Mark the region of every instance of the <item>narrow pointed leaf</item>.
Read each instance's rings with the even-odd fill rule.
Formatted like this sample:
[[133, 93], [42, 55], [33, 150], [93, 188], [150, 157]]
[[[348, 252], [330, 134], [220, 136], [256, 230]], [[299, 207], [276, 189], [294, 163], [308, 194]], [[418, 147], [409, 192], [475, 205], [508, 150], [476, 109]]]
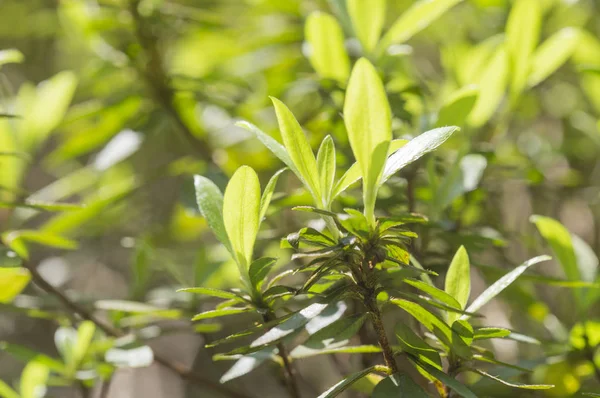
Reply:
[[386, 163], [382, 179], [385, 181], [406, 166], [412, 163], [424, 155], [436, 149], [442, 144], [455, 132], [461, 130], [455, 126], [447, 126], [430, 130], [422, 134], [411, 140], [405, 145], [389, 157]]
[[463, 308], [459, 302], [452, 296], [444, 291], [424, 282], [416, 280], [407, 279], [402, 282], [404, 282], [426, 293], [433, 298], [449, 306], [458, 310], [462, 310]]
[[362, 45], [365, 53], [371, 53], [378, 43], [385, 20], [386, 12], [386, 0], [347, 0], [347, 9], [352, 22], [353, 29]]
[[260, 204], [259, 223], [261, 223], [266, 214], [276, 187], [277, 182], [280, 175], [287, 169], [283, 168], [276, 172], [271, 178], [267, 184], [261, 197]]
[[209, 227], [213, 232], [217, 238], [227, 249], [233, 256], [233, 253], [229, 239], [226, 232], [223, 220], [223, 196], [219, 188], [210, 180], [205, 177], [198, 175], [194, 175], [194, 182], [196, 194], [196, 199], [199, 210], [202, 215], [206, 220]]
[[274, 357], [274, 349], [268, 348], [263, 350], [243, 356], [221, 377], [220, 382], [224, 383], [245, 375], [258, 367], [266, 360]]
[[223, 222], [243, 279], [247, 274], [247, 268], [251, 264], [254, 245], [259, 225], [260, 199], [260, 184], [257, 176], [253, 169], [247, 166], [241, 166], [234, 174], [229, 182], [225, 191], [223, 203]]
[[427, 363], [436, 368], [442, 370], [442, 364], [440, 356], [437, 350], [436, 350], [428, 344], [407, 325], [403, 323], [397, 323], [395, 330], [395, 335], [403, 351], [411, 354], [423, 362]]
[[566, 275], [569, 280], [581, 280], [576, 257], [570, 233], [561, 223], [549, 217], [534, 215], [530, 219], [536, 226], [540, 233], [548, 243], [562, 267]]
[[348, 55], [344, 46], [344, 36], [341, 28], [335, 18], [328, 14], [316, 11], [310, 14], [306, 21], [305, 28], [305, 37], [310, 46], [309, 60], [315, 70], [321, 78], [326, 78], [335, 80], [342, 84], [345, 84], [350, 74], [350, 63]]
[[[465, 309], [470, 295], [471, 286], [470, 273], [470, 264], [468, 255], [464, 246], [461, 246], [454, 256], [446, 275], [445, 288], [446, 293], [455, 298], [460, 303], [460, 309]], [[457, 313], [447, 313], [449, 324], [452, 324], [459, 316]]]
[[377, 384], [371, 396], [373, 398], [428, 398], [429, 396], [425, 391], [406, 374], [395, 374], [387, 377]]
[[328, 134], [323, 141], [319, 149], [317, 156], [317, 162], [323, 203], [329, 204], [331, 199], [331, 194], [334, 182], [336, 169], [336, 154], [333, 139]]
[[253, 286], [257, 288], [264, 282], [268, 274], [277, 260], [276, 258], [264, 257], [254, 261], [250, 266], [249, 271], [250, 280]]
[[[481, 295], [477, 297], [467, 309], [466, 312], [476, 312], [511, 284], [524, 272], [531, 266], [541, 262], [550, 260], [551, 257], [543, 255], [531, 259], [520, 265], [502, 277], [484, 291]], [[463, 315], [460, 319], [468, 319], [469, 315]]]
[[413, 361], [423, 368], [427, 372], [440, 381], [445, 385], [454, 391], [460, 396], [464, 398], [478, 398], [469, 388], [458, 381], [454, 378], [448, 375], [442, 371], [426, 363], [424, 363], [413, 358]]
[[27, 285], [31, 279], [30, 271], [25, 268], [19, 267], [2, 267], [0, 270], [0, 303], [5, 304], [11, 302]]
[[436, 123], [437, 127], [452, 125], [464, 124], [464, 122], [474, 107], [479, 94], [479, 88], [473, 85], [469, 85], [459, 90], [450, 97], [442, 107], [438, 115], [438, 119]]
[[555, 387], [554, 385], [538, 384], [534, 385], [510, 382], [502, 379], [498, 377], [494, 376], [479, 369], [470, 368], [470, 370], [483, 376], [510, 387], [522, 389], [533, 390], [545, 390], [550, 389]]
[[211, 288], [197, 287], [193, 287], [191, 288], [187, 288], [179, 289], [178, 292], [186, 292], [190, 293], [210, 296], [219, 298], [239, 300], [239, 297], [234, 293], [218, 289]]
[[473, 335], [474, 340], [488, 339], [495, 338], [503, 338], [508, 336], [511, 334], [511, 330], [501, 328], [485, 327], [487, 328], [478, 328], [474, 330], [474, 337]]
[[21, 398], [38, 398], [40, 390], [43, 391], [48, 381], [48, 378], [50, 373], [48, 367], [35, 361], [31, 361], [24, 368], [21, 375], [20, 388]]
[[332, 398], [337, 396], [348, 388], [353, 384], [364, 377], [371, 373], [375, 371], [375, 367], [371, 367], [355, 373], [349, 375], [320, 395], [316, 398]]
[[0, 396], [4, 398], [21, 398], [19, 394], [6, 383], [4, 381], [0, 380]]
[[528, 77], [528, 85], [531, 87], [540, 83], [546, 79], [568, 60], [574, 52], [579, 40], [579, 31], [574, 28], [564, 28], [553, 35], [540, 45], [533, 55], [530, 73]]
[[364, 354], [377, 353], [381, 352], [381, 348], [379, 346], [371, 345], [347, 346], [328, 348], [313, 348], [304, 345], [296, 347], [290, 354], [291, 359], [305, 358], [322, 355], [341, 354]]
[[223, 308], [223, 309], [207, 311], [196, 315], [191, 320], [194, 321], [205, 319], [210, 319], [218, 317], [233, 315], [248, 312], [252, 310], [249, 308]]

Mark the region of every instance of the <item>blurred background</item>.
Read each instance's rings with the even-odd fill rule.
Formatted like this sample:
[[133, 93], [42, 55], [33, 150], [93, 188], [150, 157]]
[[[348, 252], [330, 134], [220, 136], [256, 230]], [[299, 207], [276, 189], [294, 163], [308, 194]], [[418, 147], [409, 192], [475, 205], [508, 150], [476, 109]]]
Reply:
[[[0, 252], [2, 267], [14, 267], [18, 261], [9, 243], [23, 239], [39, 243], [27, 247], [28, 260], [46, 281], [84, 308], [120, 330], [134, 330], [142, 340], [134, 342], [96, 331], [89, 350], [68, 376], [51, 376], [46, 394], [51, 397], [229, 397], [232, 390], [253, 396], [278, 397], [285, 395], [274, 364], [266, 364], [250, 375], [228, 382], [222, 392], [218, 379], [232, 364], [210, 359], [216, 353], [203, 345], [252, 324], [252, 317], [192, 324], [188, 319], [215, 303], [175, 291], [186, 286], [240, 287], [236, 267], [207, 228], [196, 207], [191, 175], [203, 174], [223, 188], [238, 166], [248, 164], [258, 171], [263, 185], [282, 164], [250, 133], [233, 125], [243, 119], [280, 138], [269, 96], [275, 96], [288, 105], [306, 131], [315, 150], [325, 135], [332, 134], [338, 149], [338, 170], [353, 163], [341, 114], [344, 85], [312, 68], [304, 32], [306, 16], [317, 9], [336, 16], [344, 30], [346, 49], [354, 61], [363, 52], [348, 23], [343, 0], [0, 0], [0, 172], [0, 232], [4, 234]], [[425, 266], [443, 275], [455, 250], [463, 243], [472, 255], [475, 295], [504, 272], [533, 256], [552, 252], [528, 218], [534, 213], [556, 218], [570, 231], [580, 272], [577, 278], [567, 275], [557, 260], [532, 271], [484, 310], [485, 322], [535, 336], [537, 344], [497, 341], [492, 347], [500, 360], [535, 368], [529, 380], [558, 386], [546, 392], [519, 392], [500, 385], [472, 380], [479, 396], [566, 397], [600, 390], [600, 320], [592, 298], [585, 316], [574, 310], [573, 295], [597, 281], [600, 203], [600, 4], [593, 0], [537, 0], [542, 16], [534, 50], [553, 37], [563, 46], [549, 47], [536, 60], [539, 72], [516, 90], [513, 81], [521, 66], [498, 49], [505, 39], [507, 18], [516, 0], [463, 0], [418, 32], [388, 47], [376, 65], [384, 77], [394, 117], [395, 138], [411, 138], [437, 125], [454, 124], [463, 128], [441, 150], [406, 169], [381, 190], [378, 205], [388, 213], [400, 209], [425, 213], [431, 222], [421, 228], [412, 253]], [[0, 379], [17, 390], [23, 367], [34, 358], [64, 359], [79, 323], [57, 297], [33, 283], [10, 299], [8, 283], [0, 282], [0, 371]], [[278, 267], [293, 267], [290, 251], [281, 249], [278, 241], [310, 219], [290, 212], [289, 207], [311, 202], [291, 173], [282, 176], [256, 250], [279, 258]], [[298, 361], [304, 396], [315, 396], [361, 364], [377, 362], [377, 355], [350, 356], [346, 354]], [[153, 352], [203, 375], [202, 383], [190, 383], [152, 360]], [[384, 32], [414, 3], [410, 0], [388, 0]], [[479, 91], [472, 111], [466, 114], [445, 105], [474, 87]], [[340, 198], [337, 209], [360, 205], [360, 187], [355, 186]], [[60, 208], [35, 204], [51, 202], [69, 203]], [[581, 338], [586, 327], [591, 353]], [[346, 397], [362, 397], [365, 393], [351, 390]]]

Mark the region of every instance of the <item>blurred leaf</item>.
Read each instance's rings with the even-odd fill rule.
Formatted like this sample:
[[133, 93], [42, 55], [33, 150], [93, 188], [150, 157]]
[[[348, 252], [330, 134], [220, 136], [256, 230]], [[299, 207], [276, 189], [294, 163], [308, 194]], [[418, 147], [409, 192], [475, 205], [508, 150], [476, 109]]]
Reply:
[[354, 383], [360, 379], [375, 371], [376, 367], [371, 367], [355, 373], [349, 375], [320, 395], [316, 398], [332, 398], [337, 396], [348, 388]]
[[128, 349], [112, 348], [106, 351], [105, 356], [106, 363], [107, 362], [118, 367], [129, 368], [138, 368], [150, 366], [154, 360], [154, 355], [151, 347], [144, 345], [144, 346]]
[[259, 223], [261, 223], [266, 214], [276, 187], [278, 180], [280, 176], [286, 169], [285, 168], [279, 170], [272, 176], [267, 184], [261, 197], [260, 204]]
[[231, 292], [226, 291], [212, 288], [196, 287], [190, 288], [183, 288], [176, 291], [181, 292], [185, 292], [210, 296], [220, 298], [238, 300], [240, 299], [239, 296]]
[[106, 299], [95, 301], [94, 305], [96, 309], [107, 311], [113, 311], [137, 314], [150, 314], [154, 316], [165, 318], [176, 319], [180, 318], [182, 314], [181, 310], [173, 308], [165, 308], [138, 302], [123, 300], [111, 300]]
[[78, 370], [91, 344], [96, 328], [95, 324], [90, 321], [83, 321], [78, 328], [76, 338], [70, 356], [66, 358], [67, 367], [70, 375], [74, 376], [76, 371]]
[[357, 37], [361, 43], [365, 54], [371, 53], [375, 48], [379, 40], [386, 16], [386, 0], [371, 0], [367, 1], [361, 0], [347, 0], [347, 9], [352, 22], [353, 29]]
[[467, 120], [470, 125], [474, 127], [480, 127], [487, 123], [493, 115], [502, 101], [508, 81], [509, 73], [508, 55], [503, 45], [497, 48], [482, 71], [480, 79], [474, 83], [478, 83], [479, 93], [476, 103]]
[[3, 266], [0, 270], [0, 303], [10, 303], [27, 285], [31, 278], [30, 272], [26, 268], [18, 267], [3, 268]]
[[535, 49], [538, 43], [541, 28], [542, 10], [539, 0], [519, 0], [515, 1], [509, 14], [506, 26], [506, 47], [510, 61], [512, 78], [510, 88], [512, 101], [518, 96], [525, 87], [531, 70], [532, 56]]
[[427, 28], [430, 24], [441, 16], [451, 8], [463, 0], [421, 0], [416, 2], [395, 21], [383, 38], [380, 43], [380, 50], [383, 51], [389, 46], [396, 43], [404, 43], [417, 33]]
[[511, 331], [507, 329], [499, 328], [487, 327], [482, 328], [475, 328], [474, 333], [473, 339], [476, 340], [484, 339], [499, 338], [508, 337], [511, 333]]
[[134, 131], [126, 129], [119, 133], [107, 143], [101, 151], [96, 155], [92, 166], [97, 170], [103, 171], [126, 159], [139, 149], [143, 141], [142, 135]]
[[429, 398], [428, 394], [406, 374], [395, 374], [387, 377], [377, 384], [371, 396], [373, 398]]
[[344, 46], [344, 36], [342, 30], [335, 18], [325, 13], [316, 11], [310, 14], [306, 21], [305, 28], [305, 36], [307, 41], [310, 45], [309, 59], [313, 67], [321, 78], [335, 80], [344, 85], [349, 77], [350, 71], [350, 62]]
[[391, 113], [384, 86], [373, 65], [366, 58], [360, 58], [353, 68], [346, 93], [344, 105], [344, 120], [352, 150], [363, 176], [363, 195], [366, 219], [370, 224], [374, 225], [374, 210], [377, 191], [392, 135], [391, 130]]
[[2, 234], [2, 241], [22, 258], [27, 259], [30, 257], [25, 242], [31, 242], [51, 247], [63, 249], [75, 249], [77, 246], [77, 242], [51, 233], [34, 230], [19, 230], [15, 231], [12, 231]]
[[13, 49], [7, 49], [3, 50], [0, 50], [0, 67], [3, 65], [11, 63], [22, 63], [24, 60], [24, 56], [19, 50]]
[[223, 196], [219, 188], [211, 181], [205, 177], [197, 175], [194, 178], [194, 184], [196, 192], [196, 196], [197, 204], [201, 214], [206, 220], [209, 226], [220, 242], [221, 242], [234, 257], [234, 253], [226, 231], [223, 219]]
[[572, 346], [573, 347], [579, 350], [583, 350], [587, 347], [597, 347], [600, 343], [600, 322], [589, 320], [591, 321], [580, 322], [574, 325], [570, 332], [569, 341]]
[[21, 398], [38, 398], [44, 395], [46, 388], [46, 383], [48, 382], [49, 370], [46, 366], [38, 362], [32, 361], [25, 366], [21, 375], [20, 390]]
[[495, 376], [489, 374], [479, 369], [470, 368], [470, 370], [483, 376], [491, 379], [507, 386], [515, 388], [531, 390], [544, 390], [554, 388], [554, 385], [536, 384], [538, 385], [524, 384], [509, 382], [501, 379]]
[[12, 203], [0, 202], [0, 207], [13, 208], [25, 208], [43, 211], [56, 212], [65, 211], [80, 210], [85, 206], [76, 204], [68, 203], [57, 203], [45, 202], [33, 200], [26, 200], [25, 202], [19, 203]]
[[333, 186], [335, 177], [336, 165], [336, 156], [334, 142], [329, 134], [322, 142], [317, 154], [317, 164], [319, 173], [321, 192], [323, 196], [322, 199], [324, 203], [328, 205], [331, 200], [331, 193]]
[[531, 87], [540, 83], [546, 79], [568, 60], [577, 46], [579, 37], [578, 30], [571, 28], [564, 28], [547, 39], [535, 52], [533, 56], [531, 67], [528, 78], [528, 85]]
[[[520, 265], [502, 277], [489, 287], [475, 299], [467, 309], [468, 312], [476, 312], [511, 284], [524, 272], [531, 266], [541, 262], [550, 260], [551, 257], [544, 255], [533, 258]], [[468, 319], [469, 315], [464, 315], [459, 319]]]
[[223, 316], [234, 315], [242, 313], [250, 312], [252, 310], [249, 308], [224, 308], [217, 310], [212, 310], [197, 314], [191, 320], [194, 321], [205, 319], [210, 319]]
[[50, 370], [61, 374], [65, 372], [65, 367], [63, 363], [56, 359], [23, 346], [6, 342], [0, 342], [0, 350], [9, 354], [15, 358], [25, 363], [32, 362], [36, 362], [46, 366]]
[[317, 203], [319, 203], [321, 198], [317, 164], [314, 154], [304, 132], [296, 119], [292, 113], [283, 102], [273, 97], [271, 97], [276, 114], [283, 141], [286, 149], [296, 169], [301, 176], [301, 179]]
[[0, 380], [0, 395], [4, 398], [20, 398], [20, 395], [6, 383], [4, 381]]
[[[460, 305], [459, 309], [465, 309], [469, 299], [471, 289], [470, 270], [470, 264], [468, 254], [463, 245], [457, 251], [448, 269], [445, 282], [445, 292], [456, 299]], [[451, 325], [460, 316], [455, 313], [447, 313], [448, 323]]]
[[469, 85], [458, 90], [445, 102], [439, 112], [436, 124], [437, 127], [452, 125], [459, 125], [463, 124], [475, 105], [479, 94], [479, 88], [474, 85]]
[[243, 356], [221, 377], [220, 382], [224, 383], [247, 374], [258, 367], [266, 360], [275, 356], [275, 349], [267, 348], [266, 349]]
[[383, 175], [383, 181], [387, 180], [394, 174], [409, 164], [414, 162], [424, 155], [436, 149], [442, 144], [455, 132], [461, 130], [455, 126], [449, 126], [430, 130], [414, 138], [388, 158]]
[[359, 314], [339, 319], [325, 327], [320, 329], [311, 335], [308, 340], [305, 341], [302, 346], [298, 346], [289, 354], [293, 356], [305, 347], [312, 349], [318, 349], [339, 347], [348, 343], [351, 337], [352, 337], [359, 331], [366, 319], [366, 314]]

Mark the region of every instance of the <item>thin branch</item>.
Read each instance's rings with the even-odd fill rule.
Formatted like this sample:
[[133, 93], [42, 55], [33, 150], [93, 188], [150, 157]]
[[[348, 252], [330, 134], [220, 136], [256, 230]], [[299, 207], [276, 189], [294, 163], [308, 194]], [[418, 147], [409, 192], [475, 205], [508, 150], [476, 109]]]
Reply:
[[[92, 322], [100, 329], [108, 335], [115, 337], [125, 336], [125, 332], [109, 324], [98, 318], [84, 307], [73, 301], [62, 292], [46, 281], [31, 263], [25, 261], [24, 265], [30, 272], [34, 283], [39, 286], [42, 290], [58, 299], [68, 310], [84, 319]], [[201, 387], [209, 388], [225, 396], [233, 398], [249, 398], [247, 395], [231, 390], [217, 382], [205, 378], [191, 371], [182, 363], [168, 359], [154, 352], [154, 360], [159, 364], [179, 375], [181, 378]]]

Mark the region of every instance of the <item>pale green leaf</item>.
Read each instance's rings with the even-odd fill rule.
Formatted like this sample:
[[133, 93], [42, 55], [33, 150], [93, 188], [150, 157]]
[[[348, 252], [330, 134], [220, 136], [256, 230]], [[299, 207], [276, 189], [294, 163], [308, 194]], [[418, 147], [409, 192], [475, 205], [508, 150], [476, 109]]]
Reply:
[[474, 85], [470, 85], [458, 90], [445, 102], [439, 112], [436, 124], [437, 127], [452, 125], [458, 125], [463, 124], [475, 105], [479, 94], [479, 88]]
[[316, 11], [310, 14], [305, 25], [305, 37], [310, 46], [309, 59], [313, 67], [321, 78], [327, 78], [335, 80], [342, 84], [345, 84], [350, 73], [350, 63], [348, 55], [344, 46], [344, 36], [341, 28], [335, 18], [328, 14]]
[[292, 113], [283, 102], [273, 97], [271, 97], [275, 110], [284, 145], [290, 158], [301, 176], [307, 188], [312, 195], [316, 202], [320, 202], [320, 187], [316, 159], [304, 132], [296, 119]]
[[249, 274], [250, 280], [253, 286], [259, 288], [266, 278], [268, 274], [277, 260], [276, 258], [264, 257], [256, 260], [251, 264], [249, 270]]
[[534, 384], [536, 385], [517, 383], [513, 382], [509, 382], [500, 378], [487, 373], [480, 369], [476, 369], [470, 368], [470, 370], [483, 376], [510, 387], [522, 389], [533, 390], [545, 390], [550, 389], [555, 387], [554, 385], [538, 384]]
[[194, 175], [194, 182], [196, 194], [196, 199], [199, 210], [202, 215], [206, 220], [208, 225], [218, 239], [228, 250], [232, 255], [234, 255], [225, 227], [223, 219], [223, 195], [218, 187], [210, 180], [205, 177], [198, 175]]
[[248, 308], [223, 308], [218, 310], [212, 310], [208, 311], [195, 315], [191, 320], [194, 321], [205, 319], [210, 319], [218, 317], [233, 315], [249, 312], [251, 310]]
[[331, 200], [331, 194], [334, 182], [336, 169], [336, 154], [333, 140], [330, 135], [326, 136], [321, 145], [317, 154], [317, 163], [319, 174], [322, 197], [323, 203], [328, 205]]
[[3, 268], [3, 266], [0, 270], [0, 303], [6, 304], [12, 301], [28, 284], [31, 278], [30, 272], [26, 268], [16, 267]]
[[441, 16], [451, 8], [463, 0], [421, 0], [416, 2], [395, 21], [387, 33], [380, 42], [380, 48], [382, 52], [389, 46], [396, 43], [404, 43], [417, 33], [425, 29], [434, 21]]
[[573, 53], [578, 43], [579, 37], [579, 31], [574, 28], [565, 28], [553, 35], [540, 45], [533, 55], [530, 73], [528, 77], [528, 85], [531, 87], [540, 83], [552, 74], [562, 65], [566, 62]]
[[[448, 269], [445, 282], [445, 292], [456, 299], [460, 305], [460, 309], [465, 309], [469, 298], [471, 289], [470, 270], [470, 264], [468, 255], [464, 246], [461, 246], [456, 253]], [[460, 316], [455, 313], [447, 313], [448, 321], [450, 325]]]
[[382, 352], [380, 346], [371, 345], [345, 346], [334, 348], [310, 348], [307, 346], [303, 345], [297, 347], [290, 353], [290, 357], [293, 359], [305, 358], [322, 355], [341, 354], [369, 354]]
[[386, 16], [386, 0], [347, 0], [347, 9], [352, 22], [353, 30], [361, 43], [365, 53], [371, 53], [375, 48], [379, 40]]
[[377, 384], [371, 396], [373, 398], [428, 398], [429, 396], [425, 391], [406, 374], [395, 374], [387, 377]]
[[223, 222], [239, 267], [242, 278], [247, 279], [247, 270], [252, 261], [252, 256], [259, 225], [260, 199], [260, 183], [258, 177], [253, 169], [247, 166], [242, 166], [234, 173], [225, 190], [223, 204]]
[[23, 62], [24, 58], [24, 56], [19, 50], [13, 49], [7, 49], [3, 50], [0, 50], [0, 66], [11, 63], [19, 63]]
[[474, 330], [474, 334], [473, 339], [476, 340], [484, 339], [499, 338], [503, 338], [509, 336], [511, 333], [511, 331], [507, 329], [490, 327], [486, 327], [482, 328], [478, 328]]
[[238, 300], [239, 296], [231, 292], [213, 288], [197, 287], [193, 287], [191, 288], [185, 288], [177, 290], [179, 292], [184, 292], [209, 296], [226, 299], [231, 299]]
[[21, 398], [38, 398], [44, 394], [49, 375], [49, 370], [44, 364], [33, 361], [27, 364], [23, 370], [21, 375], [20, 390]]
[[374, 209], [378, 186], [392, 136], [391, 129], [391, 113], [384, 86], [373, 65], [366, 58], [360, 58], [352, 70], [344, 104], [344, 118], [350, 144], [363, 176], [363, 193], [365, 209], [365, 214], [369, 223], [374, 224]]
[[77, 335], [75, 343], [72, 352], [72, 356], [68, 359], [71, 366], [71, 370], [74, 372], [78, 369], [84, 359], [92, 341], [96, 328], [95, 324], [90, 321], [83, 321], [79, 326], [77, 330]]
[[[467, 309], [466, 312], [476, 312], [511, 284], [524, 272], [531, 266], [541, 262], [550, 260], [551, 257], [544, 255], [535, 257], [525, 262], [506, 274], [489, 287], [475, 299]], [[462, 315], [460, 319], [468, 319], [469, 315]]]
[[410, 279], [406, 279], [402, 281], [426, 293], [431, 297], [449, 306], [458, 310], [462, 310], [464, 307], [451, 295], [444, 291], [437, 288], [436, 287], [422, 281], [414, 280]]
[[366, 319], [366, 314], [361, 314], [342, 318], [334, 322], [312, 334], [301, 346], [297, 346], [289, 355], [297, 357], [300, 352], [308, 350], [318, 350], [336, 348], [346, 345], [352, 337], [356, 334]]
[[550, 246], [556, 257], [563, 268], [566, 276], [569, 280], [580, 280], [581, 276], [578, 268], [576, 255], [574, 250], [570, 233], [561, 223], [551, 218], [537, 215], [533, 215], [530, 219], [536, 226], [538, 230]]
[[40, 244], [45, 246], [63, 249], [73, 249], [77, 248], [77, 242], [55, 234], [38, 230], [19, 230], [15, 231], [12, 231], [2, 234], [2, 241], [22, 258], [28, 259], [29, 255], [25, 242], [30, 242]]
[[518, 0], [515, 1], [509, 14], [506, 26], [506, 49], [510, 60], [511, 82], [510, 89], [513, 101], [525, 87], [530, 74], [532, 58], [533, 53], [538, 43], [541, 28], [542, 12], [541, 2], [538, 0]]
[[259, 223], [261, 223], [266, 214], [267, 211], [276, 187], [277, 182], [280, 175], [286, 170], [285, 168], [277, 171], [271, 178], [267, 184], [261, 197], [259, 219]]
[[424, 155], [436, 149], [442, 144], [455, 132], [461, 130], [455, 126], [447, 126], [430, 130], [418, 136], [411, 140], [405, 145], [389, 157], [386, 163], [382, 179], [385, 181], [406, 166], [412, 163]]
[[371, 373], [375, 371], [375, 367], [371, 367], [355, 373], [349, 375], [320, 395], [316, 398], [332, 398], [337, 396], [348, 388], [353, 384], [364, 377]]
[[6, 383], [4, 381], [0, 380], [0, 397], [5, 398], [20, 398], [20, 395]]

